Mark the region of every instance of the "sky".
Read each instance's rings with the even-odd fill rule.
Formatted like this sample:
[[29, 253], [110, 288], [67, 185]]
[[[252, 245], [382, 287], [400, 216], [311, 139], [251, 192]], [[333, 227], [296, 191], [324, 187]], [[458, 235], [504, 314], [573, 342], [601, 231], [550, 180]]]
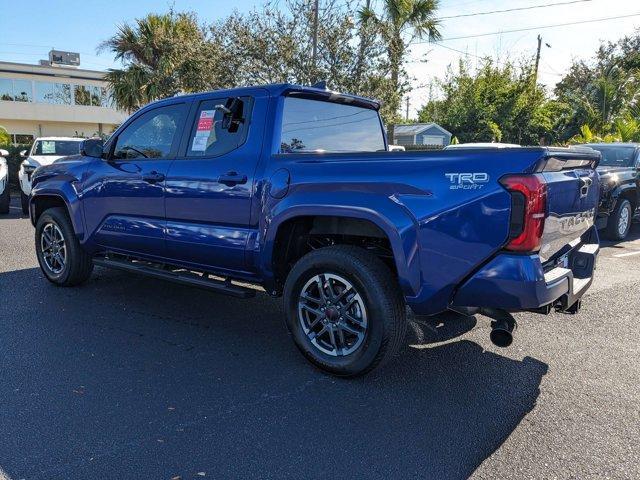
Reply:
[[[543, 37], [539, 81], [551, 89], [571, 64], [572, 59], [587, 59], [593, 55], [601, 41], [614, 41], [640, 27], [640, 0], [440, 0], [439, 18], [473, 14], [463, 17], [442, 19], [440, 29], [444, 40], [436, 44], [414, 44], [410, 50], [410, 61], [407, 65], [414, 89], [410, 96], [410, 117], [415, 117], [417, 109], [428, 100], [430, 81], [444, 75], [448, 65], [456, 64], [461, 57], [475, 65], [479, 57], [490, 56], [494, 58], [531, 59], [535, 56], [538, 33]], [[117, 25], [143, 16], [150, 12], [165, 12], [172, 3], [176, 11], [195, 11], [201, 20], [209, 23], [229, 15], [235, 9], [243, 13], [263, 4], [263, 0], [176, 0], [172, 2], [159, 0], [111, 0], [107, 2], [91, 0], [38, 0], [0, 0], [0, 11], [13, 13], [0, 27], [0, 61], [35, 63], [46, 57], [50, 48], [81, 53], [81, 67], [98, 70], [117, 67], [110, 52], [95, 52], [99, 43], [114, 34]], [[478, 13], [560, 3], [566, 4], [532, 9], [482, 15]], [[626, 18], [546, 28], [541, 27], [615, 17], [626, 16]], [[495, 35], [477, 36], [495, 32], [503, 32]], [[532, 29], [527, 31], [509, 32], [509, 30]]]

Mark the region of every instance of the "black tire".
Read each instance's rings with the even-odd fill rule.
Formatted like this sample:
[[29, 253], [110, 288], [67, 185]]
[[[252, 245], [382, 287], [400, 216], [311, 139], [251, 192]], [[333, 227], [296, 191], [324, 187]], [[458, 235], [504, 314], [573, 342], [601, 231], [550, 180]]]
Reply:
[[10, 187], [8, 183], [7, 183], [3, 192], [0, 196], [0, 214], [5, 214], [9, 213], [10, 209]]
[[[55, 207], [45, 211], [38, 219], [35, 232], [35, 246], [38, 261], [43, 272], [47, 279], [56, 285], [68, 287], [78, 285], [89, 279], [93, 269], [93, 265], [91, 257], [83, 251], [78, 241], [67, 213], [63, 208]], [[43, 232], [46, 228], [51, 229], [57, 227], [64, 241], [65, 250], [64, 254], [65, 260], [59, 271], [54, 271], [45, 259], [43, 251]]]
[[[620, 241], [625, 239], [629, 232], [631, 226], [633, 215], [633, 211], [632, 206], [629, 200], [623, 198], [618, 200], [617, 205], [607, 221], [607, 226], [605, 232], [607, 238], [614, 241]], [[626, 214], [626, 225], [623, 218]]]
[[21, 191], [20, 195], [21, 197], [21, 204], [22, 212], [25, 216], [29, 214], [29, 196], [28, 196]]
[[[293, 337], [296, 345], [305, 357], [318, 368], [335, 375], [347, 377], [365, 374], [397, 353], [406, 335], [407, 324], [404, 298], [397, 282], [389, 269], [380, 259], [363, 249], [347, 245], [327, 247], [312, 251], [299, 260], [288, 275], [284, 290], [284, 297], [287, 326]], [[316, 283], [312, 283], [314, 278], [323, 278], [321, 273], [348, 281], [352, 289], [342, 288], [352, 293], [346, 296], [352, 300], [359, 295], [358, 304], [362, 303], [366, 327], [361, 340], [355, 341], [349, 346], [349, 339], [342, 338], [343, 349], [335, 348], [333, 352], [341, 351], [341, 355], [328, 354], [315, 344], [305, 331], [303, 314], [298, 302], [307, 302], [301, 295], [303, 288], [309, 284], [318, 288], [318, 297], [324, 297]], [[339, 321], [334, 317], [333, 329], [347, 322], [340, 316]], [[321, 319], [324, 324], [328, 323], [329, 314], [325, 312], [322, 317], [314, 316]], [[335, 301], [332, 308], [325, 305], [326, 312], [332, 309], [332, 317], [337, 309]], [[341, 304], [338, 315], [342, 315], [344, 311]], [[344, 313], [344, 317], [351, 318], [348, 314]], [[350, 348], [354, 350], [345, 355]], [[321, 325], [315, 328], [325, 328]]]

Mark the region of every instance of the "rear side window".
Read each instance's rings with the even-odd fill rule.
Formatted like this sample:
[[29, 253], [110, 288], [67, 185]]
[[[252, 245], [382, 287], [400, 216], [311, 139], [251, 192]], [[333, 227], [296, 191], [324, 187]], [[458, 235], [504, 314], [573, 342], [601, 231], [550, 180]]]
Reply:
[[202, 101], [199, 106], [191, 130], [187, 152], [187, 157], [208, 157], [224, 155], [234, 150], [245, 142], [251, 115], [252, 103], [251, 97], [232, 97], [228, 98], [213, 99]]
[[360, 107], [309, 99], [290, 97], [285, 97], [281, 135], [281, 153], [317, 152], [372, 152], [385, 150], [384, 138], [382, 128], [377, 111]]
[[155, 158], [168, 158], [171, 154], [172, 146], [176, 138], [176, 134], [183, 122], [186, 108], [184, 104], [178, 104], [156, 108], [145, 113], [136, 119], [119, 134], [113, 156], [116, 159]]

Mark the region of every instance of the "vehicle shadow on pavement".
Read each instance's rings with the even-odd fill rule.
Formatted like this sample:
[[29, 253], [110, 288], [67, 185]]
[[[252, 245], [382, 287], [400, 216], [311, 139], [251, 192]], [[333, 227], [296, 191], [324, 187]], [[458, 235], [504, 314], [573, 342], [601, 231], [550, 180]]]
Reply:
[[451, 340], [475, 326], [475, 318], [450, 315], [413, 322], [406, 347], [398, 359], [362, 378], [343, 380], [324, 375], [303, 361], [285, 330], [281, 303], [263, 295], [243, 301], [149, 279], [98, 269], [89, 284], [75, 289], [56, 288], [45, 281], [38, 269], [0, 273], [0, 326], [2, 378], [0, 385], [0, 471], [10, 478], [194, 478], [200, 471], [213, 478], [466, 478], [506, 440], [526, 414], [534, 408], [547, 365], [535, 359], [514, 360], [486, 351], [475, 342]]

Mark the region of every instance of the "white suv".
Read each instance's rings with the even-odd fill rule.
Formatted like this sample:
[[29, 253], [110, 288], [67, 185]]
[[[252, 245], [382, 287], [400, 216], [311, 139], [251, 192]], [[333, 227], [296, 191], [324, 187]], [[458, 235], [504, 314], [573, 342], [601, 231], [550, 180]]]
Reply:
[[35, 169], [40, 166], [49, 165], [60, 158], [72, 155], [78, 155], [80, 151], [81, 143], [85, 138], [63, 137], [42, 137], [36, 139], [30, 151], [23, 150], [21, 154], [25, 159], [21, 164], [19, 171], [19, 180], [21, 191], [21, 203], [23, 214], [29, 214], [29, 196], [31, 192], [31, 176]]
[[0, 149], [0, 214], [4, 214], [9, 213], [10, 199], [9, 176], [8, 170], [8, 166], [6, 158], [10, 154], [6, 150]]

